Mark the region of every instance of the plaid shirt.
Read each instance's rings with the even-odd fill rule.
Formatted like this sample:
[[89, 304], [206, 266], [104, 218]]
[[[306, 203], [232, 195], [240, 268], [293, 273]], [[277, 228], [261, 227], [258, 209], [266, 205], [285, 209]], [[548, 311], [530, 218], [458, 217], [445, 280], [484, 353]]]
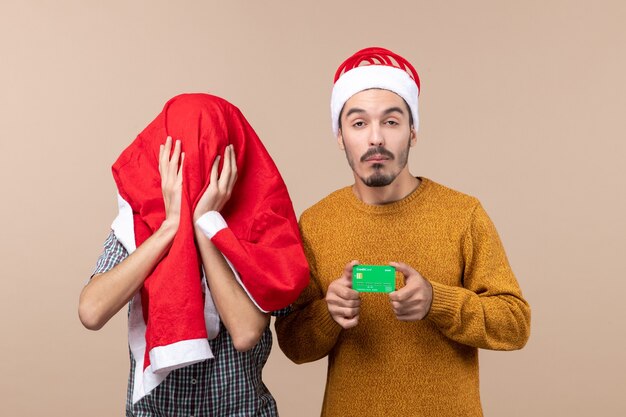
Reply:
[[[215, 358], [172, 371], [163, 382], [149, 394], [133, 405], [132, 398], [135, 362], [131, 354], [131, 369], [128, 381], [126, 408], [126, 417], [143, 417], [154, 416], [173, 417], [184, 416], [191, 417], [278, 416], [275, 401], [261, 379], [262, 369], [268, 358], [272, 344], [272, 335], [268, 325], [256, 346], [247, 352], [237, 352], [230, 336], [222, 324], [217, 338], [208, 341]], [[106, 272], [123, 260], [129, 254], [111, 231], [104, 245], [104, 250], [97, 262], [94, 274]], [[287, 314], [288, 308], [272, 313], [276, 316]]]

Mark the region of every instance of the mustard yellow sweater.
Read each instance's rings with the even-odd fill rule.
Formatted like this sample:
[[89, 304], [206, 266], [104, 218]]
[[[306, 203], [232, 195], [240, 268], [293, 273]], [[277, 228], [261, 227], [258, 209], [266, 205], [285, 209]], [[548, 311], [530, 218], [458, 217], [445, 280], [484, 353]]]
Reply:
[[[322, 417], [375, 416], [482, 416], [479, 392], [478, 361], [477, 348], [509, 350], [523, 348], [529, 336], [530, 311], [511, 270], [497, 232], [478, 200], [423, 178], [420, 187], [403, 200], [382, 206], [366, 205], [356, 198], [350, 187], [338, 190], [304, 212], [299, 222], [311, 271], [311, 283], [293, 306], [294, 312], [276, 321], [277, 338], [284, 353], [296, 363], [315, 361], [328, 355], [328, 372]], [[331, 318], [324, 299], [329, 283], [340, 276], [346, 264], [355, 258], [364, 264], [387, 264], [391, 261], [406, 262], [431, 282], [434, 291], [431, 310], [423, 321], [399, 322], [393, 314], [387, 293], [363, 293], [359, 322], [356, 327], [345, 331]], [[397, 273], [397, 288], [404, 286], [402, 276]]]

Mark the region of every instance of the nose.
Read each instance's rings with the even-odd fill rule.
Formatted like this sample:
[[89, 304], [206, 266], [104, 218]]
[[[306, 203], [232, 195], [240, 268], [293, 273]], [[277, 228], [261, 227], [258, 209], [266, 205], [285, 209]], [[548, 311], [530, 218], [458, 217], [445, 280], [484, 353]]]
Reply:
[[384, 137], [382, 129], [377, 125], [376, 124], [372, 124], [370, 135], [369, 145], [375, 147], [379, 147], [384, 145], [385, 141], [384, 142]]

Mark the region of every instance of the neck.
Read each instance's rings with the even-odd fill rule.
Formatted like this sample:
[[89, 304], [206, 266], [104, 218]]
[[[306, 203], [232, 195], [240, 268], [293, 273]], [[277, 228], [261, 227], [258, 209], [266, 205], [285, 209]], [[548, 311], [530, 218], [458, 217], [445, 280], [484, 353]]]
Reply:
[[370, 187], [364, 184], [359, 178], [355, 176], [355, 183], [352, 188], [354, 193], [359, 200], [366, 204], [373, 205], [382, 205], [401, 200], [413, 192], [418, 187], [420, 183], [419, 179], [411, 175], [406, 167], [391, 184], [381, 187]]

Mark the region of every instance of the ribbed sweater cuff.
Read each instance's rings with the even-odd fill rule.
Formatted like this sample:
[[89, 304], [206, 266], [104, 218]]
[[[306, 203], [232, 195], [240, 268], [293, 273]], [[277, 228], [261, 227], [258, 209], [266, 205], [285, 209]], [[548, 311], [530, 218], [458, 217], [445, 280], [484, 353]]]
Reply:
[[430, 311], [427, 316], [428, 319], [438, 324], [448, 325], [459, 314], [459, 305], [460, 301], [459, 294], [459, 288], [430, 281], [433, 289], [433, 298]]

